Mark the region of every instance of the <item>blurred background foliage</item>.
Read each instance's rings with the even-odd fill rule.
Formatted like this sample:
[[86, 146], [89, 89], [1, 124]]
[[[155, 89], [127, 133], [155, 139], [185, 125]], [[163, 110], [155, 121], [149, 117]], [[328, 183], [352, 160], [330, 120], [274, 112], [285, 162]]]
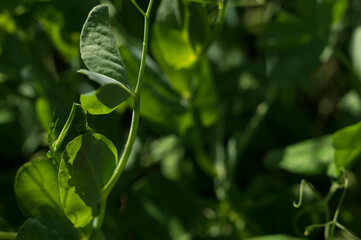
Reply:
[[[354, 127], [355, 138], [340, 134], [332, 141], [331, 133], [361, 120], [361, 3], [357, 0], [229, 0], [222, 28], [218, 36], [214, 36], [218, 14], [217, 1], [205, 0], [156, 0], [151, 19], [150, 49], [141, 101], [141, 124], [133, 153], [124, 173], [109, 200], [104, 226], [104, 233], [107, 239], [275, 239], [297, 239], [289, 236], [302, 238], [305, 226], [324, 222], [322, 209], [303, 210], [316, 199], [312, 193], [305, 192], [305, 208], [294, 209], [291, 202], [298, 197], [299, 182], [303, 178], [308, 179], [322, 194], [326, 194], [331, 183], [330, 178], [337, 176], [339, 167], [352, 165], [349, 173], [350, 185], [339, 220], [351, 231], [360, 237], [361, 205], [360, 177], [361, 165], [357, 163], [361, 150], [357, 134], [360, 127]], [[129, 0], [77, 0], [1, 0], [0, 5], [0, 226], [1, 231], [16, 230], [26, 219], [17, 206], [13, 188], [16, 170], [28, 160], [47, 155], [47, 134], [53, 111], [59, 120], [58, 130], [63, 126], [70, 111], [72, 102], [79, 102], [79, 94], [93, 90], [97, 87], [75, 71], [83, 67], [79, 52], [79, 34], [88, 13], [96, 4], [104, 3], [110, 6], [110, 13], [120, 52], [133, 85], [136, 79], [140, 60], [143, 19]], [[121, 151], [128, 131], [131, 113], [130, 103], [124, 103], [112, 114], [104, 116], [88, 116], [90, 126], [111, 139]], [[335, 151], [349, 147], [346, 143], [355, 144], [352, 160], [342, 164], [345, 155], [335, 155]], [[316, 230], [308, 239], [323, 239], [323, 230]], [[338, 232], [339, 239], [352, 239], [343, 232]], [[338, 195], [330, 203], [330, 208], [335, 210]], [[139, 1], [140, 7], [147, 7], [147, 1]]]

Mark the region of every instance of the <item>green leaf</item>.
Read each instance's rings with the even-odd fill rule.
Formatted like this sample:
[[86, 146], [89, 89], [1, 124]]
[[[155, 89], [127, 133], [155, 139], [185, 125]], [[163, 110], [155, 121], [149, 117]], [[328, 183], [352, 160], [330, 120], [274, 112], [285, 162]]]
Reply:
[[37, 99], [35, 103], [35, 108], [37, 116], [44, 130], [48, 131], [49, 129], [49, 125], [51, 121], [52, 112], [52, 108], [50, 103], [46, 98], [42, 97], [41, 97]]
[[210, 64], [208, 60], [203, 56], [199, 61], [195, 70], [193, 77], [193, 86], [192, 92], [193, 100], [192, 102], [197, 110], [199, 114], [201, 122], [203, 127], [209, 127], [217, 121], [219, 117], [220, 108], [218, 100], [218, 94], [216, 90], [216, 86], [213, 77]]
[[[145, 77], [141, 91], [141, 105], [140, 114], [146, 119], [150, 121], [153, 125], [153, 129], [157, 129], [163, 132], [169, 131], [182, 133], [189, 128], [192, 123], [191, 117], [179, 93], [173, 88], [166, 75], [161, 70], [158, 66], [149, 55], [146, 62]], [[121, 45], [119, 49], [122, 55], [130, 78], [133, 82], [136, 80], [140, 63], [141, 51], [130, 42], [124, 46]]]
[[104, 85], [111, 84], [117, 84], [130, 94], [133, 95], [135, 94], [128, 88], [128, 87], [117, 81], [104, 75], [99, 73], [93, 72], [83, 69], [79, 70], [78, 71], [78, 72], [88, 76], [89, 78], [90, 79], [96, 82], [102, 86]]
[[277, 50], [281, 51], [296, 47], [313, 42], [321, 41], [327, 44], [328, 42], [331, 44], [333, 32], [337, 32], [340, 28], [336, 25], [339, 24], [343, 17], [347, 8], [347, 0], [328, 0], [320, 2], [312, 0], [296, 0], [291, 3], [295, 9], [294, 13], [281, 11], [276, 17], [274, 22], [269, 26], [267, 31], [258, 43], [261, 48], [269, 50]]
[[[275, 86], [280, 87], [287, 87], [291, 85], [296, 84], [308, 78], [317, 68], [321, 63], [320, 58], [323, 52], [325, 47], [325, 43], [320, 41], [317, 41], [302, 45], [298, 47], [287, 51], [281, 54], [277, 59], [277, 64], [272, 71], [272, 73], [270, 76], [270, 80]], [[303, 58], [299, 58], [300, 54]]]
[[282, 234], [278, 234], [274, 235], [270, 235], [256, 237], [246, 239], [248, 240], [306, 240], [303, 238], [298, 238]]
[[118, 107], [120, 103], [126, 100], [129, 96], [129, 94], [135, 96], [135, 94], [129, 89], [120, 82], [117, 81], [104, 75], [86, 70], [77, 71], [88, 76], [92, 80], [96, 82], [102, 86], [98, 90], [85, 94], [81, 95], [80, 100], [84, 108], [91, 114], [97, 115], [100, 114], [106, 114], [111, 112]]
[[117, 151], [112, 142], [102, 135], [98, 134], [86, 134], [77, 137], [68, 144], [62, 156], [59, 172], [59, 185], [61, 202], [63, 203], [65, 214], [72, 222], [77, 227], [83, 227], [87, 225], [97, 213], [96, 207], [101, 197], [101, 191], [112, 175], [116, 165], [117, 159]]
[[[112, 111], [120, 104], [130, 96], [131, 88], [123, 63], [118, 51], [116, 43], [109, 20], [108, 6], [104, 5], [98, 5], [90, 13], [83, 27], [80, 39], [80, 44], [81, 56], [85, 64], [91, 72], [97, 73], [101, 75], [95, 75], [91, 73], [86, 73], [91, 79], [97, 81], [103, 74], [111, 79], [120, 83], [118, 87], [111, 91], [112, 94], [116, 93], [118, 97], [114, 99], [109, 104], [108, 99], [105, 100], [101, 97], [109, 93], [109, 83], [101, 87], [98, 91], [83, 95], [81, 101], [86, 110], [92, 109], [89, 112], [93, 114], [105, 114]], [[110, 87], [116, 87], [113, 83]], [[106, 91], [102, 88], [106, 87], [107, 86]]]
[[191, 3], [186, 5], [186, 10], [190, 11], [189, 12], [189, 20], [188, 33], [193, 49], [198, 53], [202, 52], [204, 47], [206, 43], [210, 37], [210, 26], [209, 22], [207, 9], [205, 5], [203, 4], [195, 3]]
[[61, 159], [61, 155], [65, 149], [66, 145], [76, 137], [82, 134], [84, 134], [90, 131], [87, 125], [87, 120], [86, 113], [80, 104], [73, 103], [73, 105], [67, 121], [64, 126], [56, 141], [52, 145], [53, 156], [58, 167]]
[[331, 136], [324, 136], [322, 137], [308, 140], [298, 143], [289, 146], [282, 150], [276, 150], [267, 155], [265, 160], [265, 164], [270, 167], [278, 167], [293, 173], [308, 175], [314, 175], [327, 173], [330, 176], [336, 176], [336, 172], [333, 172], [333, 168], [334, 152], [332, 144]]
[[81, 94], [80, 101], [83, 107], [91, 114], [96, 115], [107, 114], [111, 112], [117, 108], [119, 104], [126, 100], [129, 96], [123, 89], [119, 84], [108, 84], [101, 87], [97, 90], [86, 94]]
[[16, 240], [50, 240], [48, 239], [55, 240], [79, 240], [79, 235], [77, 230], [70, 225], [56, 219], [52, 218], [30, 218], [21, 226], [17, 235]]
[[198, 58], [198, 53], [193, 49], [187, 29], [182, 22], [179, 9], [180, 7], [178, 1], [174, 2], [174, 0], [163, 0], [158, 9], [155, 22], [152, 29], [152, 33], [153, 38], [151, 41], [152, 52], [156, 59], [165, 70], [170, 71], [191, 68]]
[[23, 165], [17, 172], [15, 183], [15, 192], [18, 203], [25, 216], [32, 217], [56, 216], [63, 217], [64, 215], [64, 211], [60, 199], [58, 187], [58, 176], [56, 167], [46, 158], [39, 158]]
[[361, 77], [361, 35], [361, 26], [360, 26], [356, 28], [353, 33], [351, 43], [351, 55], [353, 63], [354, 68], [356, 73], [361, 80]]
[[73, 61], [79, 57], [79, 54], [77, 45], [73, 44], [67, 42], [64, 37], [66, 30], [62, 24], [63, 19], [60, 13], [59, 15], [59, 10], [54, 8], [49, 7], [42, 12], [46, 12], [44, 16], [40, 16], [39, 19], [44, 29], [45, 33], [47, 33], [54, 46], [62, 55], [65, 59], [69, 62]]
[[332, 142], [335, 149], [335, 161], [336, 169], [338, 172], [343, 168], [348, 168], [357, 160], [358, 160], [361, 154], [361, 121], [359, 123], [346, 127], [334, 133], [332, 137]]

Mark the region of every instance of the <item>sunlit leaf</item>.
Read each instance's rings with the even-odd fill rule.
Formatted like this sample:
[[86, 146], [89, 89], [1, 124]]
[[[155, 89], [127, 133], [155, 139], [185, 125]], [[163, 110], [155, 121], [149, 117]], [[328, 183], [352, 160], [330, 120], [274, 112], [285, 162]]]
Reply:
[[335, 160], [336, 170], [339, 171], [343, 168], [349, 168], [354, 162], [360, 158], [361, 152], [361, 140], [360, 136], [361, 132], [361, 121], [359, 123], [346, 127], [334, 133], [332, 137], [332, 142], [335, 149]]
[[208, 127], [216, 122], [219, 116], [219, 109], [220, 109], [218, 101], [218, 97], [215, 82], [212, 74], [211, 67], [208, 60], [204, 57], [199, 60], [199, 62], [196, 69], [195, 67], [196, 72], [193, 77], [193, 92], [192, 94], [194, 99], [193, 103], [199, 113], [201, 122], [203, 126]]
[[64, 209], [66, 215], [76, 227], [83, 227], [87, 225], [97, 213], [96, 206], [101, 197], [101, 191], [103, 187], [108, 181], [112, 175], [117, 161], [117, 151], [112, 142], [105, 137], [99, 134], [86, 134], [77, 137], [68, 144], [63, 154], [59, 170], [59, 182], [60, 196]]
[[50, 160], [45, 158], [40, 158], [25, 164], [18, 170], [15, 183], [15, 192], [17, 199], [19, 205], [26, 216], [33, 217], [56, 216], [60, 217], [64, 215], [63, 208], [60, 199], [58, 185], [58, 176], [56, 167], [52, 164]]
[[308, 175], [313, 175], [322, 174], [326, 173], [331, 176], [335, 176], [336, 174], [333, 169], [334, 150], [332, 144], [331, 136], [324, 136], [322, 137], [308, 140], [288, 146], [282, 150], [276, 150], [272, 152], [267, 156], [265, 160], [265, 164], [270, 167], [278, 167], [284, 169], [293, 173]]
[[178, 70], [192, 67], [195, 62], [197, 61], [198, 55], [192, 46], [187, 29], [182, 21], [182, 17], [180, 16], [179, 5], [178, 1], [174, 2], [174, 0], [163, 0], [158, 9], [155, 22], [152, 28], [152, 35], [151, 44], [152, 52], [157, 60], [167, 72], [171, 69]]
[[80, 101], [83, 107], [91, 114], [98, 115], [103, 114], [107, 114], [111, 112], [117, 108], [119, 104], [126, 100], [130, 95], [124, 91], [122, 87], [118, 84], [107, 84], [94, 91], [90, 92], [86, 94], [81, 94]]
[[121, 83], [113, 79], [101, 74], [85, 70], [79, 70], [77, 71], [88, 76], [92, 80], [96, 82], [101, 85], [99, 89], [95, 91], [85, 94], [81, 95], [80, 101], [81, 101], [83, 107], [91, 114], [97, 115], [98, 114], [106, 114], [111, 112], [118, 107], [120, 103], [126, 100], [129, 96], [129, 94], [134, 95], [134, 93], [129, 89]]
[[44, 130], [49, 130], [49, 125], [51, 121], [52, 112], [52, 108], [49, 101], [45, 98], [41, 97], [37, 99], [35, 104], [35, 108], [37, 116]]
[[[81, 35], [80, 44], [81, 55], [84, 62], [90, 71], [106, 76], [115, 81], [120, 82], [122, 87], [118, 87], [114, 90], [110, 90], [108, 84], [102, 86], [98, 91], [83, 95], [81, 101], [85, 109], [94, 114], [105, 114], [110, 112], [130, 96], [131, 87], [121, 58], [119, 54], [109, 19], [108, 7], [105, 5], [99, 5], [91, 11], [83, 27]], [[117, 97], [113, 99], [109, 98], [104, 99], [103, 96], [109, 94], [108, 90], [112, 94], [116, 94]], [[94, 74], [86, 73], [92, 80], [99, 79], [99, 75], [96, 78]], [[115, 85], [111, 85], [111, 87], [115, 87]], [[101, 89], [106, 88], [107, 90]]]

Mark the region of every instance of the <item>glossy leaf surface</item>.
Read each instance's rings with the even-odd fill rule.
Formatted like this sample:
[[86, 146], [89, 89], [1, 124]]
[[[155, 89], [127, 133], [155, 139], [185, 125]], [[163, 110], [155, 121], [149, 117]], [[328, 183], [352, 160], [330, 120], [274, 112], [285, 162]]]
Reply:
[[59, 172], [59, 179], [60, 197], [64, 207], [65, 214], [72, 222], [77, 227], [83, 227], [87, 225], [96, 214], [96, 206], [101, 197], [101, 191], [103, 187], [112, 176], [117, 160], [117, 151], [112, 142], [105, 137], [99, 134], [85, 134], [78, 137], [68, 144], [63, 154]]
[[45, 158], [40, 158], [24, 164], [17, 172], [15, 186], [15, 192], [19, 205], [26, 216], [32, 217], [55, 216], [64, 216], [62, 205], [60, 199], [58, 187], [57, 170], [50, 160]]
[[[122, 102], [130, 96], [129, 93], [131, 90], [127, 74], [120, 56], [112, 30], [109, 19], [108, 7], [105, 5], [99, 5], [91, 11], [83, 27], [80, 39], [80, 47], [82, 59], [90, 71], [93, 72], [104, 75], [119, 82], [122, 87], [119, 87], [109, 93], [108, 87], [104, 90], [105, 85], [98, 91], [83, 95], [81, 101], [86, 110], [90, 109], [89, 113], [96, 114], [105, 114], [110, 112]], [[119, 96], [112, 99], [108, 98], [104, 100], [103, 95], [114, 94], [112, 95]], [[93, 80], [98, 81], [94, 79], [95, 74], [86, 74]], [[98, 75], [95, 79], [99, 79]]]

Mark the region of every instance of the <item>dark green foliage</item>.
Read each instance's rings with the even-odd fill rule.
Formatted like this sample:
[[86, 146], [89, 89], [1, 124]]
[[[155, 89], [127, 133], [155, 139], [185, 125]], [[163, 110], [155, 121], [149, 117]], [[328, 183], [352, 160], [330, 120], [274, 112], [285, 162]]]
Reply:
[[[148, 50], [147, 55], [142, 55], [144, 22], [149, 0], [74, 1], [70, 0], [9, 0], [0, 2], [0, 223], [0, 240], [3, 232], [18, 232], [16, 239], [32, 240], [51, 239], [122, 239], [149, 240], [153, 239], [190, 240], [210, 239], [279, 240], [354, 239], [361, 234], [358, 224], [361, 220], [360, 189], [361, 123], [361, 54], [360, 27], [361, 3], [357, 0], [295, 0], [291, 1], [215, 0], [156, 0], [150, 13]], [[144, 65], [144, 74], [141, 89], [136, 90], [142, 60]], [[122, 173], [116, 185], [109, 187], [118, 173]], [[132, 149], [128, 162], [125, 156]]]

